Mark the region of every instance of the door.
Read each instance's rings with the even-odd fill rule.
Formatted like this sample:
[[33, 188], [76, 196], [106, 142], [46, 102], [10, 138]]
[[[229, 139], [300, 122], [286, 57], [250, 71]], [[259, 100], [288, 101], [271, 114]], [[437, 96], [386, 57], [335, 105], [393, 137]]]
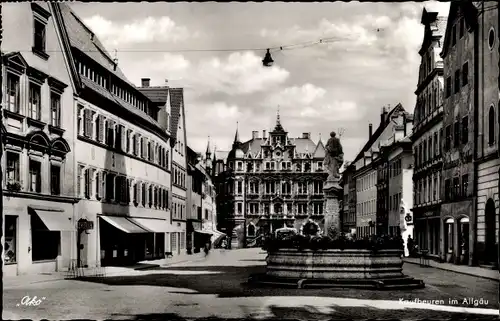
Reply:
[[485, 213], [485, 250], [484, 261], [488, 263], [496, 263], [497, 259], [496, 239], [495, 230], [496, 232], [496, 220], [495, 205], [493, 199], [489, 198], [486, 204]]

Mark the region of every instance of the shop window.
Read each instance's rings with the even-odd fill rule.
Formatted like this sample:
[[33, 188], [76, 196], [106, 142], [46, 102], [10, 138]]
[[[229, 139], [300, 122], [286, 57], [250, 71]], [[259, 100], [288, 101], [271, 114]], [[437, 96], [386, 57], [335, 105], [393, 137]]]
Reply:
[[5, 219], [4, 236], [5, 234], [4, 242], [5, 264], [16, 263], [17, 261], [16, 253], [17, 245], [16, 241], [17, 237], [17, 216], [5, 215]]
[[35, 213], [31, 215], [32, 243], [32, 249], [31, 253], [33, 261], [52, 260], [56, 259], [60, 252], [60, 231], [49, 231], [41, 220]]
[[60, 171], [60, 166], [55, 165], [51, 164], [50, 170], [51, 174], [51, 194], [54, 195], [60, 195], [61, 180]]
[[40, 193], [41, 191], [41, 163], [30, 159], [29, 163], [30, 183], [30, 187], [29, 191], [32, 192]]

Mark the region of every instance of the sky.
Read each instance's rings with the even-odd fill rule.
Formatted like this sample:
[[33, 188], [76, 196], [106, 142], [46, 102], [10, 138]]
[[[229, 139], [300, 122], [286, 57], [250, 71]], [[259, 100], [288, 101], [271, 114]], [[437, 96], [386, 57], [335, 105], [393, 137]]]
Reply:
[[[119, 65], [131, 82], [139, 86], [142, 78], [150, 78], [153, 86], [166, 85], [184, 88], [188, 145], [195, 151], [204, 153], [210, 136], [211, 147], [220, 150], [229, 150], [237, 127], [242, 141], [250, 139], [253, 131], [270, 130], [275, 126], [278, 107], [282, 124], [291, 137], [298, 137], [308, 131], [315, 142], [321, 137], [324, 142], [332, 130], [340, 132], [346, 160], [352, 160], [367, 141], [369, 122], [378, 127], [382, 106], [394, 107], [400, 102], [407, 111], [413, 113], [420, 58], [418, 53], [423, 37], [423, 27], [420, 23], [423, 8], [447, 16], [450, 3], [430, 2], [378, 3], [340, 2], [328, 3], [185, 3], [71, 3], [72, 8], [96, 34], [113, 57], [117, 56]], [[324, 43], [311, 46], [295, 46], [293, 50], [280, 50], [271, 53], [275, 64], [271, 67], [263, 67], [261, 61], [269, 48], [315, 42], [325, 38]]]

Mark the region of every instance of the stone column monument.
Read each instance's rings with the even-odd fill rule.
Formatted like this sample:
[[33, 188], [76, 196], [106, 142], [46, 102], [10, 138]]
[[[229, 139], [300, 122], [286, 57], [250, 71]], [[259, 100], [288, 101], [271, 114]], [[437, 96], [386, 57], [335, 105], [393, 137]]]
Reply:
[[343, 162], [343, 150], [339, 138], [337, 138], [335, 132], [331, 132], [330, 137], [326, 145], [326, 155], [323, 163], [329, 174], [323, 189], [325, 195], [326, 205], [324, 235], [325, 235], [335, 238], [340, 234], [341, 230], [339, 201], [342, 196], [343, 188], [339, 185], [340, 177], [339, 170]]

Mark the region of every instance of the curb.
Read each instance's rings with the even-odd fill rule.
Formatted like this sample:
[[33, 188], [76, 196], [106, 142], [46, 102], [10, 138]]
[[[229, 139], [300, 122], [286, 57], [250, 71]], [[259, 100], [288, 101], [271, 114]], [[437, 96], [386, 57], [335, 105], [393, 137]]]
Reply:
[[[493, 277], [484, 275], [478, 275], [471, 272], [454, 270], [446, 267], [428, 265], [424, 267], [427, 267], [436, 268], [436, 269], [448, 271], [453, 272], [460, 274], [478, 277], [480, 278], [492, 280], [499, 282], [500, 282], [500, 280], [498, 276], [497, 277]], [[416, 265], [420, 265], [420, 263], [411, 261], [403, 260], [404, 263], [412, 264]]]

